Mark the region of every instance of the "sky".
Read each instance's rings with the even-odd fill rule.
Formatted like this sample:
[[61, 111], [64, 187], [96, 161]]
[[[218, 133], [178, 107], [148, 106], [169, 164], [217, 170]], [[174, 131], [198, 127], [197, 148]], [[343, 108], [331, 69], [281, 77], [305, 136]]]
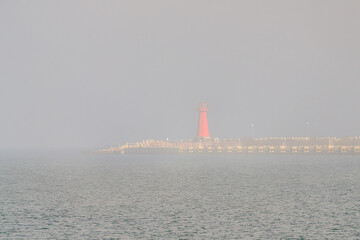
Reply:
[[286, 136], [306, 136], [306, 122], [310, 123], [310, 136], [360, 136], [360, 1], [354, 0], [270, 0], [226, 1], [196, 0], [170, 1], [166, 0], [74, 1], [35, 1], [0, 0], [0, 149], [96, 149], [146, 139], [186, 140], [195, 137], [198, 118], [197, 106], [202, 102], [206, 102], [209, 108], [208, 117], [210, 136], [222, 138], [239, 138], [251, 135], [250, 124], [255, 124], [254, 133], [255, 137]]

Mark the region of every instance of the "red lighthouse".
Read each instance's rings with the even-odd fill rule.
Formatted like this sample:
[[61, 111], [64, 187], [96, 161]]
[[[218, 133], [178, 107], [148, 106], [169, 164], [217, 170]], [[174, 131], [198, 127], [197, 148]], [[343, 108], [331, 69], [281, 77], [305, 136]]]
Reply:
[[201, 103], [198, 110], [199, 112], [199, 120], [197, 138], [200, 140], [209, 139], [210, 137], [208, 127], [207, 117], [207, 113], [208, 109], [206, 103]]

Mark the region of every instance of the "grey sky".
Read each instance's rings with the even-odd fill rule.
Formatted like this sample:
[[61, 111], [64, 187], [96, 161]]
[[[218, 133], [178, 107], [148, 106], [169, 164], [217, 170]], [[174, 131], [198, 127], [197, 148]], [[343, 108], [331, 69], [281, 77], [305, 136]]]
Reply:
[[259, 1], [213, 1], [209, 0], [175, 1], [161, 0], [145, 1], [10, 1], [0, 0], [0, 149], [33, 148], [75, 148], [90, 149], [150, 138], [188, 139], [195, 136], [197, 124], [197, 105], [202, 101], [206, 101], [210, 109], [208, 116], [211, 137], [237, 138], [250, 135], [250, 123], [255, 123], [255, 136], [304, 136], [306, 132], [305, 122], [310, 121], [311, 135], [326, 136], [360, 135], [360, 1], [339, 0]]

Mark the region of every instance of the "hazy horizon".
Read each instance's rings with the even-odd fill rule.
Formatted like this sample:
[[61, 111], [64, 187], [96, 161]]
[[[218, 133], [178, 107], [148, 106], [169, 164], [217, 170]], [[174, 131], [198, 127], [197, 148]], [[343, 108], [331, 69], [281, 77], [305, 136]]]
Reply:
[[210, 136], [222, 138], [237, 138], [250, 136], [250, 124], [255, 124], [255, 136], [306, 136], [306, 122], [310, 122], [310, 136], [360, 136], [360, 96], [358, 92], [360, 85], [360, 1], [335, 1], [331, 0], [311, 1], [189, 1], [31, 1], [1, 1], [0, 3], [0, 30], [3, 34], [0, 40], [0, 149], [64, 149], [69, 148], [92, 149], [147, 139], [187, 139], [195, 137], [198, 117], [197, 108], [200, 102], [206, 102], [209, 108], [208, 117]]

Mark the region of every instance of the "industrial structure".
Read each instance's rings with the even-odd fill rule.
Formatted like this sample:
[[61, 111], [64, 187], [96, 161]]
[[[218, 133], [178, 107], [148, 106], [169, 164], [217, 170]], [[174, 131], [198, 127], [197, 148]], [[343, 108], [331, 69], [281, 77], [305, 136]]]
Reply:
[[240, 139], [227, 139], [211, 138], [209, 133], [207, 117], [208, 108], [206, 103], [201, 103], [198, 109], [199, 113], [199, 117], [198, 128], [196, 138], [186, 141], [152, 140], [154, 139], [140, 141], [135, 143], [128, 143], [100, 150], [96, 152], [104, 153], [139, 154], [159, 153], [190, 154], [198, 153], [201, 154], [280, 154], [360, 154], [360, 137], [348, 137], [344, 138], [330, 137], [309, 137], [307, 132], [307, 137], [273, 137], [255, 138], [253, 129], [255, 124], [251, 124], [251, 137]]

